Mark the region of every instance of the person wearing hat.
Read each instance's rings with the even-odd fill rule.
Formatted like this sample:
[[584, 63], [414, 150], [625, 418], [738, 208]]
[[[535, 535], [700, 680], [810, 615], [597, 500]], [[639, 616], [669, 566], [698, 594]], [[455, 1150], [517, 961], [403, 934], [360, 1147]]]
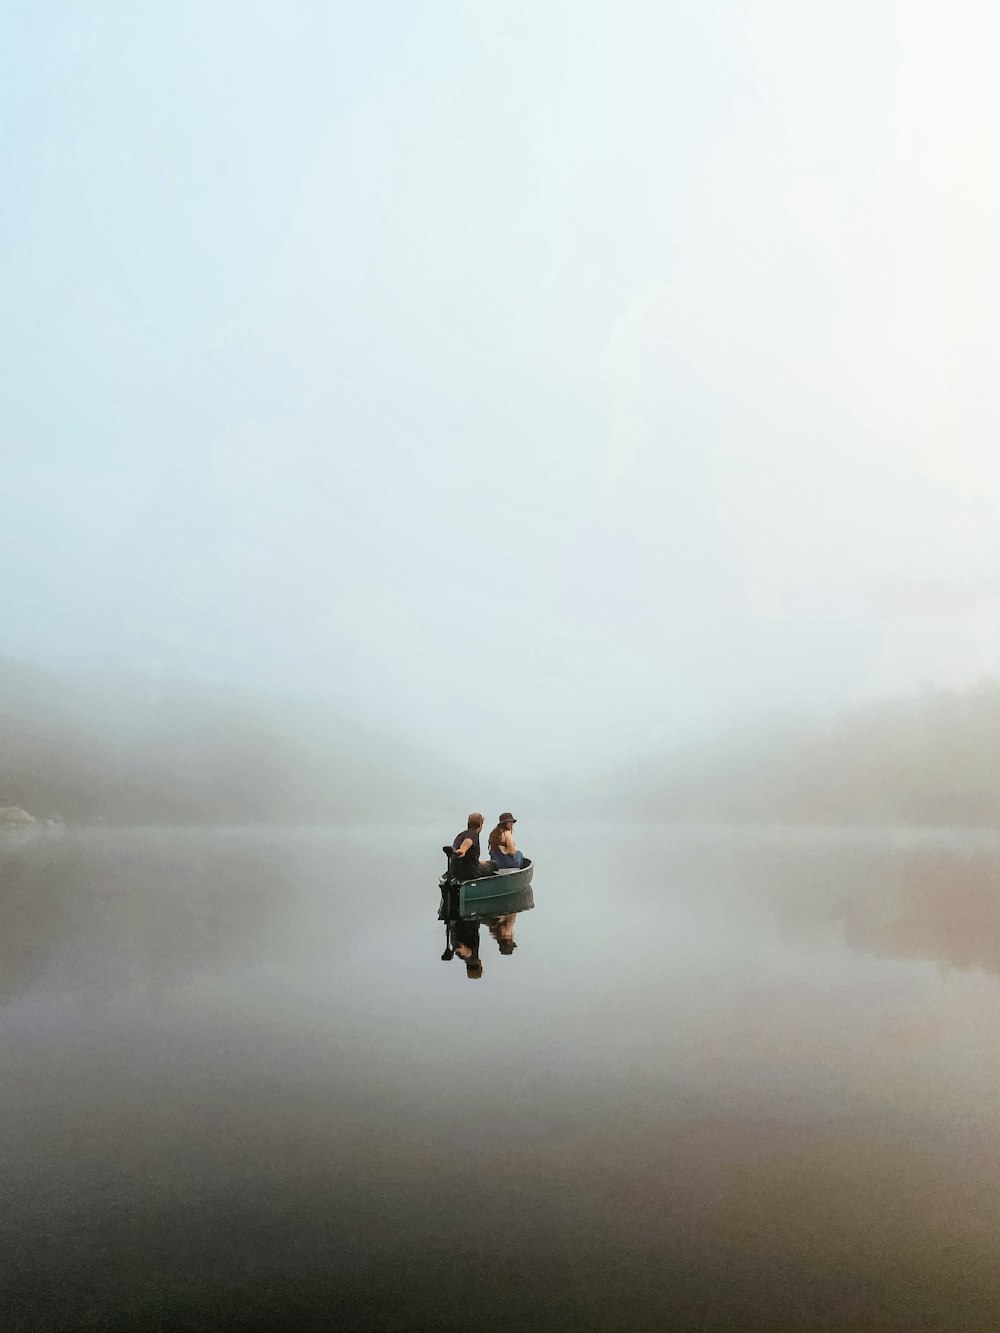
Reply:
[[497, 826], [489, 833], [488, 846], [490, 859], [500, 869], [520, 869], [523, 862], [523, 854], [516, 849], [513, 833], [513, 824], [517, 822], [511, 812], [504, 812], [499, 817]]

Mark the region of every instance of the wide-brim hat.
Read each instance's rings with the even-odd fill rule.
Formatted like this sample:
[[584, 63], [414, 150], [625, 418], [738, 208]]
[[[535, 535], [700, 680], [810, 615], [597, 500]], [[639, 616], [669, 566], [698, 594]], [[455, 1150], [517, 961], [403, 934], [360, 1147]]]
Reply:
[[510, 822], [513, 823], [517, 822], [514, 816], [509, 812], [499, 814], [498, 823]]

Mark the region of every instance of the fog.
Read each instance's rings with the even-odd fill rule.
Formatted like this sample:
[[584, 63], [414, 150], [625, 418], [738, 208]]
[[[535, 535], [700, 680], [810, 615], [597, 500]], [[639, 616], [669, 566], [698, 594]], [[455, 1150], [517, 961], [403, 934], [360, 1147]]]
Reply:
[[[1000, 11], [988, 0], [169, 0], [13, 0], [0, 11], [0, 905], [0, 1141], [4, 1146], [0, 1320], [5, 1330], [521, 1330], [941, 1333], [1000, 1327], [1000, 1052], [1000, 247]], [[515, 811], [520, 870], [474, 865], [501, 810]], [[445, 878], [442, 849], [475, 809], [487, 816], [481, 844]]]
[[[280, 5], [222, 0], [161, 6], [9, 4], [2, 23], [4, 208], [0, 211], [0, 287], [4, 310], [2, 437], [3, 653], [63, 681], [160, 701], [172, 691], [246, 701], [245, 712], [309, 718], [313, 751], [379, 736], [381, 765], [422, 785], [427, 805], [509, 807], [597, 785], [640, 759], [721, 742], [750, 719], [826, 719], [871, 700], [912, 698], [925, 684], [959, 692], [1000, 666], [1000, 395], [993, 362], [1000, 335], [997, 14], [989, 3], [631, 3]], [[412, 790], [373, 779], [363, 807], [412, 806]], [[140, 708], [129, 743], [138, 756], [151, 722]], [[120, 710], [92, 710], [95, 735]], [[287, 814], [249, 801], [237, 813]]]

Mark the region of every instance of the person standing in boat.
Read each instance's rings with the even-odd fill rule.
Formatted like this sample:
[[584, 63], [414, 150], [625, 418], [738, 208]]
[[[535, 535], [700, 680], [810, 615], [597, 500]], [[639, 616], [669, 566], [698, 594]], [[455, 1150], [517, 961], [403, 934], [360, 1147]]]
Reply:
[[490, 833], [488, 843], [490, 859], [499, 869], [520, 869], [523, 862], [523, 854], [516, 849], [513, 833], [513, 826], [517, 821], [510, 812], [503, 812], [499, 817], [497, 826]]

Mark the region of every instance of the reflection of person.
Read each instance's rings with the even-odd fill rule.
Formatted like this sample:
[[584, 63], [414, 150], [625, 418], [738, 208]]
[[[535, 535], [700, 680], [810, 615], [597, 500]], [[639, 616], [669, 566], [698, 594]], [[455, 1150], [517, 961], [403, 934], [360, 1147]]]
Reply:
[[458, 919], [449, 924], [449, 939], [451, 951], [465, 963], [467, 978], [478, 979], [482, 976], [482, 964], [479, 957], [479, 923]]
[[480, 835], [484, 820], [480, 813], [471, 813], [468, 817], [466, 829], [455, 836], [452, 846], [453, 850], [450, 860], [451, 871], [455, 878], [463, 882], [485, 874], [493, 873], [495, 868], [491, 860], [483, 864], [480, 860], [481, 851], [480, 842]]
[[509, 956], [517, 946], [513, 938], [513, 932], [516, 913], [509, 913], [499, 915], [489, 923], [489, 933], [496, 942], [500, 953]]
[[523, 854], [516, 849], [513, 833], [513, 824], [517, 822], [511, 812], [504, 812], [499, 817], [497, 826], [490, 833], [488, 843], [490, 859], [499, 869], [508, 869], [521, 868], [523, 861]]

